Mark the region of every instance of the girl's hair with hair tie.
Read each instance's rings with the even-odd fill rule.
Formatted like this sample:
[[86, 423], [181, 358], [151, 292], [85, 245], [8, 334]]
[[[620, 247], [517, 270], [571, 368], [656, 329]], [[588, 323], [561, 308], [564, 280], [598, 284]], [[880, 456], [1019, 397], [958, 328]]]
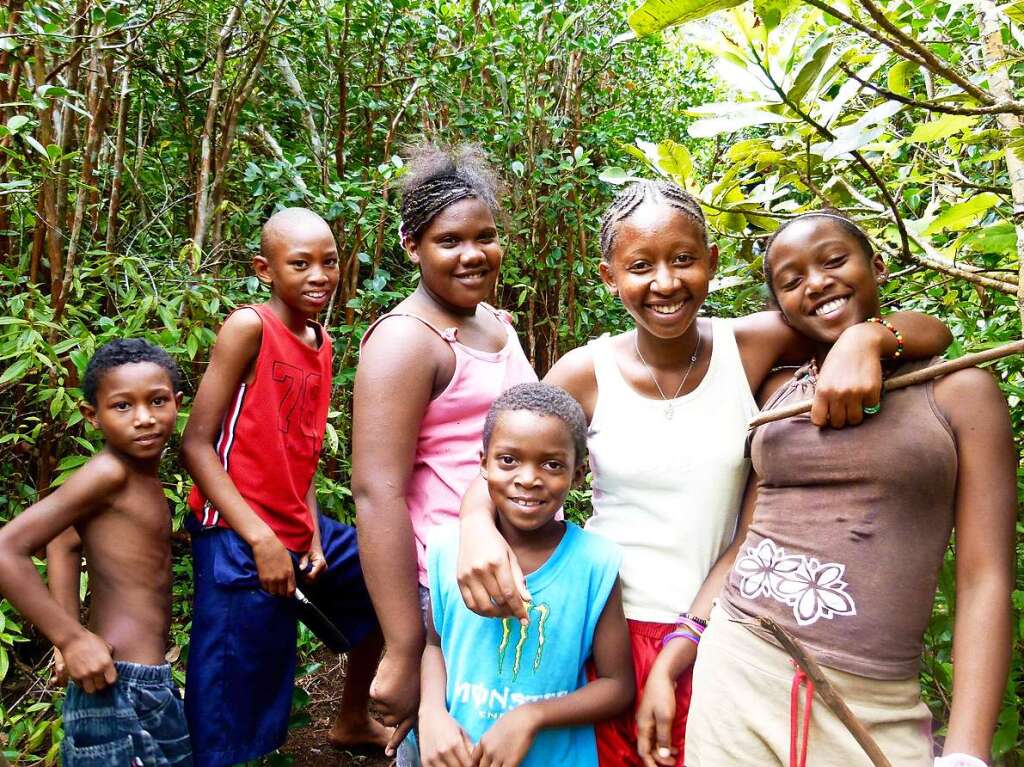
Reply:
[[474, 197], [481, 200], [494, 214], [498, 215], [501, 184], [478, 144], [462, 144], [453, 148], [424, 143], [410, 150], [406, 172], [401, 181], [402, 193], [400, 207], [402, 220], [400, 235], [417, 241], [435, 216], [451, 205], [463, 199]]
[[867, 258], [871, 259], [875, 253], [870, 239], [857, 223], [837, 209], [825, 208], [819, 210], [803, 213], [785, 222], [768, 238], [763, 251], [763, 270], [770, 293], [774, 296], [774, 290], [772, 286], [772, 275], [770, 263], [768, 256], [775, 239], [790, 226], [797, 222], [812, 218], [823, 218], [833, 220], [842, 230], [859, 244]]
[[704, 215], [699, 203], [694, 197], [672, 182], [660, 180], [656, 181], [644, 180], [632, 183], [616, 194], [601, 220], [600, 237], [601, 258], [606, 262], [610, 260], [619, 224], [630, 217], [644, 202], [668, 205], [684, 214], [696, 223], [700, 230], [703, 241], [707, 244], [707, 233]]

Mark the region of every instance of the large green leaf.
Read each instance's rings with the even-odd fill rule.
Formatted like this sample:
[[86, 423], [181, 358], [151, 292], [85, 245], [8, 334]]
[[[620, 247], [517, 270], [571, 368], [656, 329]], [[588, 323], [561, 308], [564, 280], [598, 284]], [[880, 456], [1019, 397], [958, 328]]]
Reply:
[[906, 140], [911, 143], [922, 143], [938, 141], [949, 137], [972, 127], [979, 119], [978, 117], [961, 115], [944, 115], [936, 119], [917, 125], [912, 133]]
[[968, 247], [976, 252], [994, 255], [1001, 255], [1010, 256], [1015, 252], [1017, 237], [1016, 230], [1012, 222], [1005, 221], [975, 230], [964, 234], [958, 239], [957, 244]]
[[681, 185], [685, 186], [687, 181], [691, 178], [693, 171], [693, 161], [689, 151], [686, 147], [672, 140], [666, 140], [658, 144], [637, 140], [637, 145], [646, 160], [659, 171], [668, 176]]
[[754, 11], [764, 24], [767, 29], [771, 30], [778, 26], [783, 18], [784, 18], [798, 5], [798, 0], [753, 0]]
[[910, 78], [918, 70], [918, 65], [914, 62], [906, 60], [901, 60], [892, 66], [887, 73], [887, 82], [889, 90], [899, 95], [905, 96], [909, 96], [910, 92]]
[[711, 137], [723, 133], [731, 133], [747, 128], [761, 125], [797, 122], [797, 118], [790, 117], [760, 109], [739, 110], [731, 114], [699, 120], [689, 125], [688, 132], [692, 137], [699, 138]]
[[695, 21], [717, 11], [728, 9], [742, 4], [745, 0], [647, 0], [629, 15], [628, 22], [633, 31], [639, 36], [655, 34], [670, 26]]
[[815, 42], [809, 54], [804, 60], [790, 90], [787, 95], [791, 101], [798, 103], [802, 100], [821, 72], [832, 51], [832, 46], [826, 35], [822, 35]]
[[1000, 202], [999, 196], [990, 192], [986, 192], [977, 195], [964, 202], [953, 205], [937, 216], [923, 231], [923, 235], [935, 234], [943, 230], [960, 231], [980, 220], [984, 213]]
[[845, 126], [835, 131], [835, 140], [825, 148], [822, 154], [823, 160], [828, 161], [843, 154], [853, 151], [877, 139], [884, 133], [888, 119], [903, 109], [904, 105], [894, 101], [887, 101], [872, 109], [865, 114], [852, 125]]

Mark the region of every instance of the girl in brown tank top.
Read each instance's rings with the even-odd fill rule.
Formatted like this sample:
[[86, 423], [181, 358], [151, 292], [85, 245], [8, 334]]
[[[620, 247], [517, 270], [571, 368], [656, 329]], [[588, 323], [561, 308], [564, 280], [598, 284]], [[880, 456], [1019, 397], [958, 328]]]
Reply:
[[[895, 766], [931, 764], [930, 715], [920, 700], [917, 671], [939, 571], [952, 528], [957, 528], [957, 609], [954, 628], [954, 694], [944, 752], [935, 765], [985, 765], [1008, 673], [1016, 493], [1016, 459], [1006, 404], [991, 374], [970, 368], [930, 383], [888, 394], [879, 411], [858, 429], [818, 429], [803, 415], [762, 426], [752, 436], [751, 455], [758, 482], [745, 504], [739, 535], [745, 539], [709, 628], [700, 639], [687, 735], [687, 767], [782, 764], [800, 755], [811, 765], [855, 765], [871, 763], [829, 710], [801, 688], [784, 651], [730, 621], [770, 616], [798, 639], [814, 655]], [[844, 329], [879, 315], [878, 282], [884, 279], [884, 264], [857, 225], [836, 213], [825, 211], [799, 216], [780, 229], [768, 244], [764, 263], [770, 288], [791, 326], [816, 342], [816, 359], [822, 361]], [[815, 391], [814, 361], [787, 381], [783, 375], [765, 385], [777, 390], [768, 407], [808, 398]]]

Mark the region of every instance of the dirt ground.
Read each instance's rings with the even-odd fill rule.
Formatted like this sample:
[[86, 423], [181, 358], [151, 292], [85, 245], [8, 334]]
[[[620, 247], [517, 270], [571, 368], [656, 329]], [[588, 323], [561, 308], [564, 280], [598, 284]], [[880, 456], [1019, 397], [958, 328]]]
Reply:
[[307, 712], [310, 718], [310, 724], [291, 731], [282, 752], [293, 757], [293, 767], [391, 767], [393, 760], [385, 758], [381, 750], [369, 750], [353, 752], [335, 749], [327, 742], [327, 735], [335, 709], [339, 701], [343, 687], [344, 661], [326, 651], [319, 654], [316, 659], [323, 664], [317, 672], [301, 681], [301, 685], [310, 696], [310, 704]]

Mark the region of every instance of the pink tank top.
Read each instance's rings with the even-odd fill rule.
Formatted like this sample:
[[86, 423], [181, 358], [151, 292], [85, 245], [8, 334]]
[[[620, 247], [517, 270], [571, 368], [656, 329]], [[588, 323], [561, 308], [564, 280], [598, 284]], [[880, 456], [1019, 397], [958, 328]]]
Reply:
[[497, 352], [485, 352], [465, 346], [458, 341], [456, 328], [439, 329], [423, 318], [414, 314], [397, 312], [384, 315], [368, 328], [362, 340], [362, 346], [378, 324], [393, 316], [412, 317], [427, 326], [449, 344], [456, 357], [455, 370], [447, 387], [429, 403], [420, 425], [413, 469], [405, 495], [415, 537], [419, 583], [427, 587], [426, 562], [426, 543], [431, 532], [437, 526], [457, 521], [462, 498], [471, 482], [479, 473], [484, 421], [491, 404], [503, 391], [519, 383], [536, 381], [537, 377], [521, 346], [510, 319], [506, 313], [488, 307], [505, 325], [508, 337], [504, 348]]

